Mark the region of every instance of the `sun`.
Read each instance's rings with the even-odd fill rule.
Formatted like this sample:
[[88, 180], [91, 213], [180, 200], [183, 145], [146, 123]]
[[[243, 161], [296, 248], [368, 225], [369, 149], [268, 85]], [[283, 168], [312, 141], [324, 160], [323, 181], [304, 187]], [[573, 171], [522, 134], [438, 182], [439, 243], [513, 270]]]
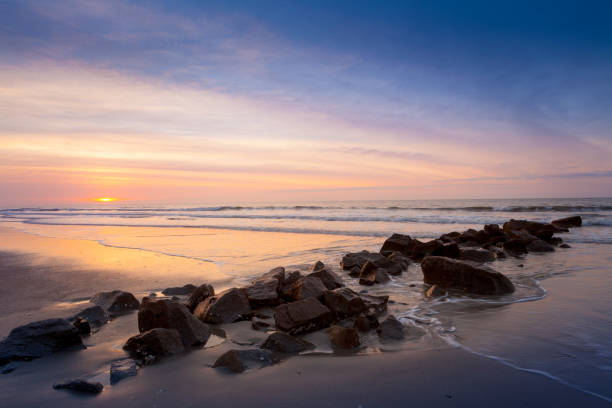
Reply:
[[117, 200], [116, 198], [108, 197], [102, 197], [100, 198], [95, 198], [94, 201], [106, 203], [108, 202], [112, 202]]

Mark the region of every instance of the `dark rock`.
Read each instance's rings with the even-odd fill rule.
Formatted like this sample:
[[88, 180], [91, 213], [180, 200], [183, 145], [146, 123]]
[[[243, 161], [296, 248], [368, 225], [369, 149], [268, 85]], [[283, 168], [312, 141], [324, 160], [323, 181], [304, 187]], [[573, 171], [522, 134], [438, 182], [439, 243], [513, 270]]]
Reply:
[[502, 243], [507, 241], [507, 237], [504, 235], [500, 235], [502, 236], [494, 236], [489, 240], [488, 245], [497, 245], [498, 243]]
[[175, 287], [167, 288], [162, 291], [162, 295], [163, 294], [167, 296], [178, 296], [189, 295], [193, 293], [196, 289], [198, 289], [195, 285], [191, 284], [187, 284], [182, 287]]
[[571, 248], [571, 246], [565, 243], [564, 243], [560, 245], [560, 248]]
[[318, 261], [312, 266], [311, 271], [311, 272], [315, 272], [319, 270], [325, 269], [325, 266], [323, 262], [319, 261]]
[[349, 275], [350, 276], [355, 278], [359, 278], [359, 277], [361, 273], [361, 269], [357, 266], [355, 266], [350, 270]]
[[178, 331], [174, 329], [156, 328], [129, 338], [123, 347], [124, 350], [128, 351], [131, 355], [147, 364], [149, 364], [164, 356], [178, 354], [186, 351]]
[[564, 218], [551, 221], [551, 224], [559, 228], [564, 228], [562, 229], [577, 227], [581, 227], [582, 225], [582, 220], [581, 216], [572, 216]]
[[368, 261], [366, 261], [362, 268], [360, 272], [359, 279], [359, 284], [369, 286], [376, 284], [376, 272], [378, 268], [372, 263]]
[[513, 239], [517, 239], [523, 241], [526, 245], [531, 242], [538, 239], [538, 237], [534, 235], [533, 235], [528, 231], [526, 229], [523, 229], [519, 230], [514, 230], [506, 231], [506, 234], [508, 238]]
[[0, 342], [0, 366], [4, 365], [11, 361], [22, 360], [30, 360], [41, 357], [56, 352], [66, 350], [79, 350], [85, 348], [78, 331], [70, 322], [64, 319], [46, 319], [48, 320], [38, 321], [14, 328], [4, 340]]
[[102, 307], [98, 306], [94, 306], [87, 308], [78, 313], [69, 320], [74, 321], [80, 318], [85, 320], [89, 323], [90, 327], [96, 328], [104, 325], [108, 322], [110, 318], [108, 314]]
[[287, 272], [285, 274], [285, 278], [282, 286], [283, 288], [291, 286], [294, 283], [300, 278], [302, 277], [301, 272], [296, 270], [297, 271]]
[[123, 314], [130, 311], [138, 309], [139, 303], [132, 293], [117, 290], [107, 292], [102, 292], [98, 293], [91, 298], [90, 302], [105, 309], [111, 316]]
[[345, 287], [325, 292], [323, 299], [324, 304], [331, 310], [336, 319], [341, 319], [367, 311], [368, 307], [359, 294], [348, 288]]
[[307, 275], [309, 276], [300, 277], [296, 282], [283, 289], [283, 297], [290, 301], [302, 300], [311, 297], [321, 299], [324, 293], [327, 289], [321, 280], [321, 279], [316, 276]]
[[379, 326], [379, 322], [375, 314], [371, 313], [361, 313], [357, 318], [354, 323], [353, 327], [360, 331], [365, 332], [375, 329]]
[[194, 311], [194, 315], [203, 322], [215, 324], [222, 324], [235, 322], [249, 319], [251, 311], [249, 300], [244, 290], [235, 288], [232, 288], [222, 293], [208, 298], [203, 302], [198, 305]]
[[98, 394], [103, 391], [103, 385], [98, 382], [93, 383], [81, 379], [77, 379], [62, 383], [53, 384], [53, 388], [57, 390], [61, 389], [65, 389], [79, 393]]
[[213, 365], [214, 368], [219, 367], [225, 367], [236, 373], [240, 373], [250, 368], [268, 366], [279, 362], [278, 358], [270, 351], [265, 349], [250, 349], [248, 350], [230, 350], [220, 356]]
[[554, 247], [542, 240], [538, 239], [531, 242], [527, 247], [528, 251], [533, 252], [554, 252]]
[[267, 306], [275, 306], [280, 303], [279, 292], [279, 280], [274, 278], [266, 278], [264, 279], [260, 279], [254, 282], [245, 288], [247, 297], [252, 308], [255, 308]]
[[276, 352], [290, 354], [299, 353], [308, 350], [314, 349], [315, 345], [309, 342], [282, 332], [275, 332], [268, 337], [261, 346], [261, 348], [270, 350]]
[[454, 243], [448, 243], [443, 245], [435, 250], [434, 253], [439, 256], [443, 256], [456, 259], [460, 256], [460, 249], [458, 245], [459, 244], [452, 242]]
[[345, 270], [351, 270], [356, 267], [357, 267], [361, 270], [366, 261], [375, 262], [384, 259], [385, 257], [379, 253], [373, 253], [366, 251], [355, 253], [349, 253], [344, 256], [341, 261], [341, 267]]
[[[380, 261], [380, 264], [377, 264], [377, 261], [374, 261], [377, 266], [385, 268], [390, 274], [395, 275], [399, 275], [409, 267], [412, 262], [411, 262], [410, 258], [407, 257], [398, 252], [393, 252], [387, 256], [387, 259], [393, 262], [393, 264], [398, 265], [394, 268], [385, 261]], [[394, 269], [398, 267], [400, 268], [399, 273], [395, 273]]]
[[502, 274], [482, 265], [477, 265], [464, 261], [460, 261], [442, 257], [436, 257], [432, 256], [426, 258], [422, 261], [421, 266], [424, 276], [424, 282], [433, 285], [439, 285], [443, 287], [460, 289], [467, 292], [481, 294], [500, 295], [514, 292], [514, 286], [510, 280]]
[[419, 242], [414, 246], [412, 254], [412, 259], [419, 260], [429, 255], [436, 254], [441, 254], [444, 249], [444, 243], [439, 240], [434, 240], [423, 243]]
[[173, 329], [177, 330], [186, 349], [191, 347], [205, 344], [211, 333], [209, 326], [203, 323], [190, 313], [187, 307], [175, 301], [165, 299], [156, 301], [150, 301], [141, 305], [138, 315], [138, 326], [141, 333], [156, 328]]
[[346, 349], [354, 348], [360, 346], [360, 340], [359, 335], [356, 329], [342, 326], [335, 325], [330, 327], [327, 331], [331, 341], [332, 345], [337, 348]]
[[214, 289], [211, 285], [207, 284], [203, 284], [196, 289], [191, 295], [188, 301], [187, 306], [189, 310], [193, 312], [198, 305], [210, 297], [215, 295]]
[[360, 296], [365, 303], [368, 309], [372, 310], [378, 313], [384, 312], [387, 308], [387, 305], [389, 301], [389, 296], [385, 295], [378, 296], [374, 295], [360, 294]]
[[[405, 262], [398, 262], [391, 258], [387, 257], [379, 261], [376, 261], [373, 263], [377, 268], [385, 270], [389, 275], [399, 275], [406, 269]], [[402, 255], [398, 253], [393, 253], [398, 255], [402, 259], [407, 259]], [[400, 259], [397, 256], [396, 259]]]
[[77, 329], [80, 335], [89, 335], [91, 332], [91, 327], [88, 321], [85, 319], [79, 317], [73, 322], [73, 326]]
[[523, 220], [518, 220], [512, 219], [504, 224], [503, 227], [504, 232], [507, 234], [511, 231], [516, 231], [525, 230], [530, 234], [540, 239], [545, 240], [551, 238], [554, 233], [559, 232], [564, 232], [565, 230], [556, 226], [552, 224], [543, 223]]
[[445, 296], [447, 293], [447, 289], [443, 288], [438, 285], [432, 285], [426, 292], [426, 297], [436, 297]]
[[319, 278], [327, 290], [331, 290], [345, 286], [341, 278], [333, 272], [327, 268], [323, 267], [316, 270], [308, 275], [306, 276], [311, 276]]
[[490, 262], [494, 261], [496, 257], [494, 253], [485, 249], [481, 249], [472, 248], [468, 249], [462, 249], [460, 253], [460, 259], [470, 261], [481, 263]]
[[255, 317], [254, 316], [251, 320], [251, 327], [255, 330], [259, 330], [264, 331], [268, 329], [271, 325], [271, 324], [265, 321]]
[[551, 239], [545, 240], [548, 244], [556, 246], [557, 246], [564, 242], [563, 241], [562, 238], [558, 237], [552, 237]]
[[124, 379], [129, 377], [136, 376], [138, 368], [136, 363], [133, 359], [129, 358], [120, 359], [111, 361], [110, 370], [110, 385], [115, 384], [120, 381]]
[[304, 333], [320, 329], [328, 326], [333, 320], [333, 315], [329, 308], [323, 305], [313, 297], [308, 298], [295, 302], [281, 305], [275, 308], [274, 315], [275, 322], [278, 329], [294, 334]]
[[504, 236], [504, 232], [503, 231], [498, 224], [489, 224], [484, 226], [484, 230], [488, 233], [490, 238]]
[[414, 246], [420, 242], [413, 239], [408, 235], [400, 234], [394, 234], [386, 240], [383, 244], [379, 252], [384, 255], [391, 253], [395, 251], [399, 252], [406, 256], [411, 257], [413, 252]]
[[270, 279], [274, 279], [278, 280], [280, 286], [284, 285], [285, 284], [286, 272], [284, 267], [275, 267], [260, 277], [259, 279], [265, 280]]
[[389, 315], [385, 320], [381, 322], [377, 331], [378, 335], [381, 340], [401, 340], [405, 338], [404, 332], [404, 328], [401, 322], [398, 321], [393, 315]]
[[514, 256], [516, 256], [527, 253], [527, 247], [524, 241], [520, 239], [512, 239], [503, 243], [503, 248], [508, 252]]

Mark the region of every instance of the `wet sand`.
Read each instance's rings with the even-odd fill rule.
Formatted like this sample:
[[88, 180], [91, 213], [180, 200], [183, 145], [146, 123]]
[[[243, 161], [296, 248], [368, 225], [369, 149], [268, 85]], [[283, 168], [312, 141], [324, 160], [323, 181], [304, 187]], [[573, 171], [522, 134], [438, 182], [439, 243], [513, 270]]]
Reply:
[[[61, 353], [20, 365], [14, 372], [0, 376], [1, 405], [10, 407], [69, 406], [193, 407], [198, 406], [334, 407], [477, 406], [515, 407], [520, 406], [592, 407], [611, 406], [608, 402], [536, 374], [510, 368], [499, 363], [435, 341], [423, 340], [415, 350], [388, 351], [364, 355], [342, 356], [326, 354], [311, 354], [291, 358], [278, 365], [235, 375], [209, 367], [224, 350], [236, 346], [228, 343], [195, 351], [141, 369], [138, 375], [112, 386], [108, 384], [108, 362], [124, 355], [121, 346], [126, 339], [137, 332], [136, 313], [114, 319], [99, 332], [85, 339], [88, 349], [84, 351]], [[200, 263], [192, 260], [148, 254], [142, 251], [104, 247], [94, 242], [33, 237], [5, 231], [3, 238], [12, 237], [12, 242], [1, 246], [31, 248], [32, 252], [0, 252], [0, 274], [2, 278], [0, 322], [3, 337], [14, 326], [54, 316], [67, 316], [84, 306], [75, 299], [103, 290], [121, 288], [133, 291], [141, 296], [152, 287], [165, 287], [179, 278], [181, 284], [189, 281], [188, 271]], [[91, 377], [106, 384], [102, 394], [94, 397], [84, 397], [51, 389], [53, 382], [80, 376]], [[256, 344], [265, 334], [246, 329], [248, 323], [230, 325], [227, 330]], [[54, 258], [48, 252], [53, 243], [61, 249]], [[223, 275], [211, 275], [220, 284], [225, 281]], [[87, 253], [88, 264], [82, 263], [82, 253]], [[193, 276], [202, 278], [201, 268]], [[172, 269], [178, 277], [167, 277]], [[36, 251], [37, 246], [44, 247], [46, 252]]]

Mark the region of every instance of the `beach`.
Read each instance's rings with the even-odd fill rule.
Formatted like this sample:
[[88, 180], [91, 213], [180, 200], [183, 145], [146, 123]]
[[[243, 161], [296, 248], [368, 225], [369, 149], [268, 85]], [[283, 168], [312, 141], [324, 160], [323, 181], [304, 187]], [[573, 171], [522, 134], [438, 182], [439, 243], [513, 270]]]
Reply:
[[[303, 337], [317, 345], [316, 349], [274, 365], [235, 375], [210, 367], [218, 356], [228, 349], [256, 347], [264, 341], [268, 333], [251, 329], [249, 321], [223, 325], [228, 338], [210, 341], [203, 348], [141, 368], [137, 376], [109, 385], [109, 361], [126, 356], [121, 345], [137, 332], [137, 313], [120, 316], [83, 340], [88, 349], [74, 353], [66, 352], [19, 364], [13, 372], [0, 376], [0, 387], [10, 406], [37, 406], [44, 401], [67, 406], [110, 406], [129, 402], [130, 406], [197, 406], [201, 400], [212, 406], [246, 405], [257, 406], [404, 406], [407, 400], [419, 406], [461, 406], [491, 404], [502, 406], [540, 405], [552, 401], [559, 406], [605, 406], [610, 404], [610, 319], [607, 312], [611, 279], [606, 265], [612, 260], [605, 227], [585, 226], [583, 231], [564, 236], [572, 248], [495, 261], [489, 265], [511, 278], [517, 290], [506, 296], [455, 296], [439, 299], [426, 299], [421, 269], [412, 263], [404, 273], [386, 284], [369, 287], [368, 294], [390, 296], [388, 313], [397, 316], [405, 326], [422, 328], [425, 336], [389, 344], [379, 343], [375, 335], [362, 335], [362, 347], [354, 352], [340, 354], [328, 344], [323, 330]], [[65, 222], [15, 220], [13, 211], [0, 228], [0, 253], [2, 269], [0, 336], [4, 337], [16, 326], [43, 319], [72, 316], [87, 305], [90, 297], [98, 292], [120, 289], [133, 293], [139, 299], [185, 283], [213, 285], [217, 293], [232, 287], [241, 287], [275, 266], [307, 272], [313, 263], [320, 260], [333, 269], [356, 292], [364, 289], [338, 266], [344, 253], [362, 250], [377, 251], [384, 240], [377, 234], [338, 234], [336, 221], [327, 221], [331, 233], [264, 231], [266, 223], [253, 230], [176, 226], [146, 226], [140, 218], [138, 225], [69, 225]], [[100, 396], [90, 399], [51, 389], [52, 383], [77, 376], [99, 381], [106, 387]], [[599, 228], [599, 242], [579, 242], [593, 240], [592, 230]], [[483, 209], [473, 217], [495, 217]], [[590, 217], [600, 223], [606, 212]], [[445, 229], [462, 226], [442, 224]]]

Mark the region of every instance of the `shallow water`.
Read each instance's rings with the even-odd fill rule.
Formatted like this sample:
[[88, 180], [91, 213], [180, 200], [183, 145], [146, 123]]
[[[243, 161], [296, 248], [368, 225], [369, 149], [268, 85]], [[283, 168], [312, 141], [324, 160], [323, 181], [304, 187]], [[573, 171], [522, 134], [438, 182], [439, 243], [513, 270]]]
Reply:
[[[243, 285], [252, 278], [277, 265], [303, 268], [319, 259], [336, 268], [343, 253], [365, 249], [377, 252], [385, 236], [397, 231], [421, 238], [434, 237], [446, 232], [482, 227], [483, 223], [501, 223], [511, 218], [547, 221], [575, 214], [583, 215], [584, 226], [561, 236], [573, 246], [548, 254], [531, 254], [522, 259], [505, 259], [490, 265], [511, 278], [518, 290], [510, 296], [476, 297], [452, 293], [447, 297], [433, 300], [424, 298], [421, 268], [416, 265], [387, 284], [367, 289], [371, 294], [389, 294], [393, 302], [389, 309], [407, 325], [414, 325], [427, 330], [426, 338], [390, 347], [418, 348], [442, 341], [497, 360], [517, 369], [532, 370], [567, 385], [612, 401], [612, 319], [608, 313], [612, 300], [612, 199], [567, 200], [496, 200], [306, 203], [279, 206], [260, 204], [210, 207], [172, 206], [149, 208], [94, 207], [90, 208], [24, 209], [2, 209], [2, 225], [36, 236], [99, 243], [105, 246], [157, 257], [139, 272], [143, 278], [129, 281], [135, 260], [126, 260], [123, 271], [127, 289], [143, 294], [176, 284], [212, 280], [218, 288]], [[2, 242], [0, 249], [68, 258], [77, 256], [49, 249], [48, 243], [32, 249], [30, 240]], [[90, 253], [79, 255], [77, 263], [89, 262], [91, 267], [111, 269]], [[362, 353], [376, 353], [381, 349], [375, 340], [365, 339], [367, 347]], [[70, 292], [73, 297], [90, 295], [101, 288], [83, 288], [80, 293]], [[338, 270], [353, 289], [362, 290], [354, 279]], [[61, 303], [55, 299], [47, 307], [57, 311]], [[155, 275], [155, 280], [146, 281], [147, 274]], [[316, 352], [332, 352], [323, 347]], [[162, 272], [156, 271], [157, 258]]]

